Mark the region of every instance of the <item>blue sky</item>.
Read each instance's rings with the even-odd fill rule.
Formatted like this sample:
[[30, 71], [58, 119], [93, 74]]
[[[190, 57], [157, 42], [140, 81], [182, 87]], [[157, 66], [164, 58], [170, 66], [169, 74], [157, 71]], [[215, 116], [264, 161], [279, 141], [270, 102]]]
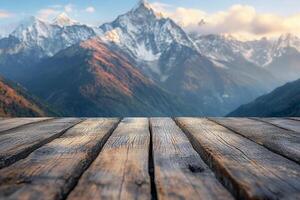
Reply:
[[[0, 27], [8, 27], [12, 24], [15, 24], [22, 19], [28, 16], [35, 16], [52, 18], [59, 13], [65, 11], [71, 17], [83, 23], [95, 24], [99, 24], [113, 20], [119, 15], [129, 10], [137, 4], [138, 0], [0, 0]], [[300, 0], [255, 0], [257, 1], [249, 0], [206, 0], [149, 0], [149, 2], [158, 4], [169, 5], [163, 9], [175, 10], [180, 7], [197, 10], [212, 15], [218, 12], [227, 11], [234, 5], [240, 4], [238, 5], [250, 6], [254, 9], [256, 13], [269, 14], [275, 15], [283, 19], [282, 24], [290, 24], [286, 22], [293, 21], [294, 24], [295, 19], [284, 19], [294, 15], [300, 15]], [[169, 12], [169, 17], [172, 16]], [[200, 16], [199, 14], [194, 16]], [[276, 18], [273, 19], [277, 21]]]
[[[70, 13], [71, 16], [80, 20], [99, 21], [110, 21], [118, 15], [127, 11], [135, 5], [139, 1], [135, 0], [25, 0], [0, 0], [0, 11], [5, 11], [14, 15], [10, 18], [0, 18], [0, 23], [2, 24], [10, 21], [17, 20], [28, 15], [36, 15], [39, 10], [48, 8], [55, 5], [65, 5], [72, 4], [77, 11], [77, 13]], [[300, 12], [300, 0], [262, 0], [258, 1], [248, 0], [209, 0], [211, 1], [203, 0], [155, 0], [150, 2], [158, 2], [172, 5], [176, 7], [197, 8], [209, 12], [213, 12], [225, 10], [232, 5], [237, 4], [241, 4], [250, 5], [256, 8], [260, 12], [267, 12], [282, 15], [286, 15]], [[88, 14], [80, 11], [92, 6], [94, 7], [96, 12]]]

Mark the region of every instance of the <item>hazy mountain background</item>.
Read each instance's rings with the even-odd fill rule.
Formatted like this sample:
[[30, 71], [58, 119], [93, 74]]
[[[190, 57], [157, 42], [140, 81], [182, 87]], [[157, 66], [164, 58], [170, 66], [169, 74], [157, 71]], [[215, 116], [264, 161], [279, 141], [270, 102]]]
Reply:
[[[141, 1], [136, 7], [124, 14], [117, 17], [114, 21], [95, 27], [80, 23], [70, 18], [64, 13], [57, 16], [51, 23], [32, 17], [21, 22], [9, 36], [0, 38], [0, 74], [6, 78], [25, 87], [28, 94], [34, 95], [66, 116], [223, 116], [247, 103], [285, 83], [300, 78], [300, 39], [291, 33], [284, 34], [277, 39], [269, 40], [265, 38], [252, 41], [241, 41], [231, 36], [217, 35], [202, 35], [185, 31], [182, 27], [169, 18], [164, 17], [153, 10], [147, 2]], [[15, 111], [13, 116], [24, 115]], [[38, 112], [42, 115], [47, 115], [47, 112]]]
[[286, 84], [276, 89], [270, 93], [262, 96], [258, 98], [254, 101], [248, 104], [242, 106], [228, 115], [228, 116], [241, 117], [280, 117], [291, 116], [295, 117], [300, 116], [300, 78], [299, 80]]

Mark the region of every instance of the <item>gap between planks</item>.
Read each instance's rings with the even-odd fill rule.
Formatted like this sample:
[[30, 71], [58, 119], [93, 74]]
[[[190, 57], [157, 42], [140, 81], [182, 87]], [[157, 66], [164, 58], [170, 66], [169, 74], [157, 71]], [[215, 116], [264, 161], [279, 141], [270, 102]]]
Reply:
[[228, 129], [256, 143], [263, 146], [271, 151], [289, 159], [299, 164], [300, 164], [300, 136], [297, 132], [277, 127], [268, 123], [252, 119], [246, 118], [209, 118], [209, 120], [227, 128]]
[[41, 122], [49, 121], [55, 119], [53, 118], [7, 118], [9, 119], [4, 119], [0, 121], [0, 135], [7, 134], [5, 133], [9, 133], [13, 130], [15, 130], [23, 128], [27, 126], [34, 125]]
[[16, 162], [21, 159], [26, 158], [30, 153], [64, 134], [67, 130], [71, 128], [77, 124], [83, 121], [82, 119], [74, 118], [61, 118], [59, 119], [55, 119], [51, 121], [47, 121], [41, 122], [32, 126], [26, 126], [21, 129], [9, 130], [6, 134], [2, 135], [0, 133], [0, 169], [8, 166]]
[[252, 141], [236, 133], [231, 131], [225, 127], [207, 119], [185, 118], [177, 118], [176, 123], [185, 131], [194, 147], [215, 173], [221, 182], [234, 194], [236, 198], [240, 199], [298, 199], [300, 192], [300, 166], [296, 163], [279, 155]]
[[0, 170], [0, 194], [5, 195], [0, 197], [0, 198], [21, 199], [25, 197], [29, 199], [65, 199], [76, 185], [82, 174], [96, 158], [101, 150], [104, 144], [117, 126], [120, 120], [116, 119], [88, 119], [76, 125], [72, 128], [68, 130], [60, 137], [59, 137], [31, 153], [27, 158], [23, 159], [8, 167]]

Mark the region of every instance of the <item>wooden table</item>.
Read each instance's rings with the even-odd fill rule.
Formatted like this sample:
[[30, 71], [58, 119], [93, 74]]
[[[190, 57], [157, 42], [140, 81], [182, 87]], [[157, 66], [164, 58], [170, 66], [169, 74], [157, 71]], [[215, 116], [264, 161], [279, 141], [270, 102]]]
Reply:
[[141, 199], [296, 199], [300, 199], [300, 118], [294, 118], [135, 118], [14, 118], [0, 120], [0, 199]]

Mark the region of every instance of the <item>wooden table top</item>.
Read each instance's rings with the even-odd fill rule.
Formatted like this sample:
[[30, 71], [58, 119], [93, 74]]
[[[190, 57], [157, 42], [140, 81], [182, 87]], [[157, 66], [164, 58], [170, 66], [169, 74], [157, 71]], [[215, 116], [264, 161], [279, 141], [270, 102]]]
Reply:
[[300, 118], [147, 118], [2, 118], [0, 122], [0, 199], [129, 199], [213, 199], [300, 199]]

